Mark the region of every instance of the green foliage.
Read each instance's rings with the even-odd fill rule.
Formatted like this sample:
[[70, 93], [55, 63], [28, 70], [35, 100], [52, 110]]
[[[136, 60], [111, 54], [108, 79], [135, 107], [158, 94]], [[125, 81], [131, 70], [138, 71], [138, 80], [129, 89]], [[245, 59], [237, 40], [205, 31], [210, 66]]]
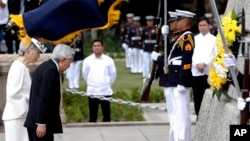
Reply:
[[[66, 121], [69, 122], [88, 122], [89, 114], [88, 102], [88, 98], [78, 95], [72, 94], [68, 92], [64, 92], [63, 95], [63, 104], [66, 115]], [[133, 106], [116, 103], [111, 103], [111, 117], [112, 121], [142, 121], [144, 120], [143, 115], [143, 110], [139, 107], [133, 107]], [[127, 93], [123, 91], [119, 91], [121, 92], [117, 92], [112, 96], [117, 99], [121, 99], [131, 101], [131, 99]], [[98, 121], [102, 121], [102, 114], [100, 109], [98, 112]]]
[[220, 100], [220, 99], [223, 93], [223, 90], [221, 89], [215, 89], [212, 94], [212, 98], [213, 97], [216, 95], [217, 98], [219, 102]]
[[137, 87], [132, 87], [131, 90], [131, 100], [135, 102], [140, 102], [140, 95], [139, 88]]
[[163, 90], [161, 89], [156, 89], [150, 93], [149, 97], [149, 101], [152, 102], [156, 103], [163, 102], [164, 102], [165, 98], [163, 92]]
[[128, 93], [123, 90], [119, 91], [118, 91], [113, 94], [113, 98], [118, 99], [126, 100], [130, 100], [130, 97]]
[[[124, 53], [122, 52], [124, 52], [121, 46], [120, 40], [119, 42], [114, 36], [108, 35], [105, 34], [104, 31], [99, 31], [98, 34], [98, 39], [104, 40], [103, 41], [105, 49], [105, 54], [108, 54], [110, 57], [115, 58], [124, 58]], [[90, 39], [85, 39], [84, 46], [85, 57], [86, 56], [87, 56], [92, 53], [91, 46], [92, 48], [91, 42], [92, 44], [92, 40]]]
[[87, 106], [88, 108], [87, 98], [79, 95], [74, 95], [68, 92], [64, 92], [63, 95], [63, 104], [66, 115], [66, 121], [69, 122], [78, 122], [87, 121], [87, 118], [84, 118], [89, 115], [88, 114], [89, 112]]
[[[114, 59], [117, 70], [117, 77], [115, 82], [112, 87], [114, 93], [112, 97], [116, 99], [120, 99], [128, 101], [139, 102], [140, 96], [140, 92], [143, 85], [142, 80], [142, 74], [131, 74], [129, 69], [125, 69], [125, 64], [124, 59]], [[89, 117], [88, 98], [79, 95], [75, 95], [68, 92], [63, 92], [63, 104], [66, 115], [66, 122], [88, 122]], [[144, 120], [143, 117], [143, 111], [140, 107], [136, 107], [117, 103], [111, 103], [111, 117], [112, 121], [140, 121]], [[104, 34], [99, 37], [99, 38], [104, 40], [105, 52], [109, 54], [112, 58], [124, 58], [124, 53], [121, 47], [119, 42], [114, 39], [114, 37], [108, 36], [104, 36]], [[155, 80], [151, 87], [151, 92], [149, 102], [160, 102], [164, 101], [164, 98], [162, 90], [158, 85], [158, 80]], [[86, 57], [91, 53], [91, 40], [85, 39], [84, 49]], [[86, 85], [81, 76], [80, 87], [80, 91], [86, 91]], [[99, 108], [98, 115], [98, 121], [102, 121], [102, 114]], [[66, 77], [63, 84], [65, 88], [68, 88], [68, 81]]]

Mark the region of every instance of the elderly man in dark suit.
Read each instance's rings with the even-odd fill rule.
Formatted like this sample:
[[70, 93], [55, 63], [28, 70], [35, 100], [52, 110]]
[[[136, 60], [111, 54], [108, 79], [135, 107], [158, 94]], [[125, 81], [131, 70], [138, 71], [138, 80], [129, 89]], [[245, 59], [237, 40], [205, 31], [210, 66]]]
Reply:
[[75, 52], [72, 48], [66, 45], [62, 44], [58, 44], [54, 49], [52, 54], [51, 59], [41, 64], [35, 71], [33, 75], [32, 84], [30, 93], [29, 110], [24, 126], [27, 127], [29, 138], [30, 141], [54, 141], [54, 133], [63, 133], [62, 128], [59, 109], [61, 96], [60, 93], [60, 73], [63, 73], [68, 67], [69, 69], [70, 64], [73, 60]]

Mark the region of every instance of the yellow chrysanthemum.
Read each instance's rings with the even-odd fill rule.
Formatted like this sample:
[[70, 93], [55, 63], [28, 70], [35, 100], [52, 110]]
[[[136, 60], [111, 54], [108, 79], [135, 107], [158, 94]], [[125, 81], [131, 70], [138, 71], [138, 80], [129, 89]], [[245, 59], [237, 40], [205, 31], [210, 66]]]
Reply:
[[[225, 52], [224, 47], [220, 33], [218, 33], [216, 37], [216, 48], [217, 54], [212, 60], [209, 70], [209, 74], [208, 81], [211, 87], [214, 91], [217, 90], [223, 90], [223, 86], [227, 81], [227, 76], [228, 70], [224, 65], [224, 56]], [[224, 16], [221, 20], [222, 25], [222, 29], [224, 33], [227, 45], [228, 45], [229, 49], [232, 45], [236, 40], [236, 36], [240, 34], [241, 32], [241, 25], [238, 25], [238, 23], [236, 19], [232, 19], [234, 18], [238, 18], [232, 15], [235, 15], [234, 11], [229, 11], [226, 16]], [[229, 53], [233, 53], [232, 52], [230, 49], [229, 52]]]
[[225, 84], [227, 82], [227, 78], [222, 78], [218, 77], [218, 76], [214, 68], [210, 67], [209, 72], [210, 70], [209, 81], [210, 86], [214, 89], [221, 89], [223, 84]]

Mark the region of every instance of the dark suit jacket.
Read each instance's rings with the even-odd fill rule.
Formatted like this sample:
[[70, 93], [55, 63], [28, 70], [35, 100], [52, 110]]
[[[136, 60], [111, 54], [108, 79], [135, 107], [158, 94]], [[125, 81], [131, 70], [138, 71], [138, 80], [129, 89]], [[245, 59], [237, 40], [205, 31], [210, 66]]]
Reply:
[[47, 132], [52, 133], [62, 133], [62, 126], [61, 122], [59, 108], [60, 110], [60, 102], [61, 98], [60, 89], [60, 79], [58, 70], [55, 63], [51, 60], [48, 60], [40, 65], [35, 71], [33, 74], [33, 76], [30, 94], [29, 109], [26, 120], [24, 124], [25, 127], [32, 128], [36, 128], [38, 123], [42, 124], [46, 124], [46, 126]]
[[[8, 5], [9, 13], [12, 14], [20, 14], [20, 10], [21, 0], [8, 0]], [[30, 10], [32, 10], [38, 7], [39, 5], [39, 0], [29, 0], [31, 1], [25, 0], [24, 4], [25, 8], [24, 7], [24, 12], [26, 12]]]

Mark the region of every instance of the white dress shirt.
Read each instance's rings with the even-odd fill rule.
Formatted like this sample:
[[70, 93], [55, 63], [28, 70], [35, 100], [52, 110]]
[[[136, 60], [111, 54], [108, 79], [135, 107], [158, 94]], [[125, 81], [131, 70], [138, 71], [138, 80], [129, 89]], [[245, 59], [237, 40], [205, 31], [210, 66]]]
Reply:
[[84, 59], [82, 69], [82, 73], [83, 77], [87, 84], [87, 94], [90, 95], [97, 95], [108, 96], [113, 94], [111, 87], [114, 82], [116, 78], [116, 68], [113, 59], [108, 56], [103, 54], [98, 58], [93, 54]]
[[14, 61], [9, 70], [8, 77], [7, 76], [6, 96], [6, 103], [2, 119], [5, 120], [10, 120], [19, 118], [24, 117], [26, 116], [28, 109], [28, 105], [30, 93], [31, 81], [29, 70], [21, 61], [17, 60], [15, 61]]
[[[194, 76], [199, 76], [208, 75], [208, 67], [210, 64], [213, 57], [215, 53], [216, 45], [216, 37], [210, 33], [208, 33], [204, 35], [200, 33], [194, 37], [195, 42], [195, 46], [194, 51], [192, 58], [192, 69], [191, 69], [193, 77]], [[204, 71], [200, 73], [196, 67], [197, 63], [198, 65], [200, 63], [204, 63], [205, 65]]]
[[0, 25], [5, 24], [8, 22], [9, 15], [8, 8], [7, 0], [2, 0], [2, 1], [5, 5], [5, 7], [4, 8], [0, 7]]

